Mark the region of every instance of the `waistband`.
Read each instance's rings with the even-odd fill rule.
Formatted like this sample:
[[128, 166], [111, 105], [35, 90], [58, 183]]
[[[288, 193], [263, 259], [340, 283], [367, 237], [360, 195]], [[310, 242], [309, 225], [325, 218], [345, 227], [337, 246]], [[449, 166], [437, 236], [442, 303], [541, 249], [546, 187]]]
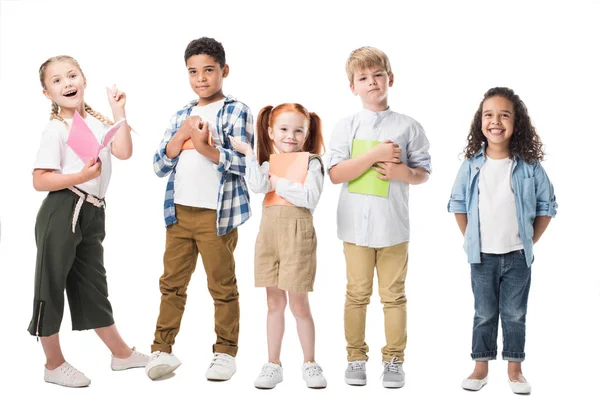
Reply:
[[274, 217], [287, 218], [312, 218], [312, 215], [309, 209], [303, 207], [299, 207], [286, 205], [263, 206], [263, 215]]
[[66, 188], [75, 194], [79, 197], [77, 202], [73, 213], [72, 224], [72, 232], [75, 232], [75, 227], [84, 201], [89, 203], [96, 207], [100, 208], [105, 209], [106, 205], [104, 199], [100, 199], [77, 188], [73, 186], [73, 187]]

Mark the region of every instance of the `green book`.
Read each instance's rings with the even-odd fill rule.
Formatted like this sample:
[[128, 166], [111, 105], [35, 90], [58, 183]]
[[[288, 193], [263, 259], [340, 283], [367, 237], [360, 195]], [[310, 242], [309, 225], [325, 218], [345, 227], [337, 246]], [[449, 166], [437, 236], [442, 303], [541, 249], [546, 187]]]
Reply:
[[[388, 198], [389, 186], [389, 181], [382, 180], [377, 177], [379, 175], [375, 170], [369, 169], [359, 177], [349, 182], [348, 187], [348, 191], [352, 193], [367, 194]], [[355, 158], [363, 154], [380, 143], [380, 141], [363, 140], [359, 139], [353, 139], [352, 146], [351, 158]]]

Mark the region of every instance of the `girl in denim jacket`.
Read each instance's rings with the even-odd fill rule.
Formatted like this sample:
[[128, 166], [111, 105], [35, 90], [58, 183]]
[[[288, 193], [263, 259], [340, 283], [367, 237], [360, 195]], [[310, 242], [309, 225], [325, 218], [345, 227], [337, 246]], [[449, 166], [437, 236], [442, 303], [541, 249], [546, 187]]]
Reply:
[[476, 361], [474, 372], [461, 384], [465, 390], [479, 390], [487, 383], [488, 361], [496, 358], [498, 319], [502, 319], [503, 343], [502, 358], [508, 361], [509, 384], [514, 393], [530, 393], [531, 387], [522, 375], [521, 364], [525, 357], [525, 323], [533, 257], [532, 249], [547, 227], [557, 208], [553, 187], [540, 163], [543, 158], [542, 145], [523, 102], [511, 89], [498, 87], [486, 92], [472, 123], [465, 152], [465, 159], [456, 178], [447, 210], [454, 213], [459, 227], [465, 238], [464, 247], [471, 265], [471, 278], [475, 304], [471, 358]]

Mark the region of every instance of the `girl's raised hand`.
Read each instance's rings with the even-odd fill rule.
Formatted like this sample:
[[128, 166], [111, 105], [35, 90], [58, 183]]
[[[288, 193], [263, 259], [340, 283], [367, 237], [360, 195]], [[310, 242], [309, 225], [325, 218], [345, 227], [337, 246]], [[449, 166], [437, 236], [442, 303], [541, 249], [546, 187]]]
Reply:
[[252, 147], [247, 143], [241, 141], [233, 136], [229, 136], [229, 139], [231, 144], [235, 151], [245, 155], [246, 156], [254, 154]]
[[114, 114], [125, 112], [124, 111], [126, 100], [126, 94], [123, 92], [117, 89], [116, 85], [113, 85], [111, 89], [107, 87], [107, 92], [109, 103]]

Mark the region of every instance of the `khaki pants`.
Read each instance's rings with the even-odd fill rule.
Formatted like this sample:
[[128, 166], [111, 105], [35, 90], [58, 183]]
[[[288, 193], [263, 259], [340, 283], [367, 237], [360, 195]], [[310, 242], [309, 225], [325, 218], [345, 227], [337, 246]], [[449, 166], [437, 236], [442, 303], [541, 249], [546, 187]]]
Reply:
[[365, 332], [366, 310], [372, 293], [374, 269], [377, 269], [379, 293], [384, 309], [384, 314], [386, 345], [382, 349], [382, 360], [388, 362], [396, 356], [399, 362], [403, 362], [407, 338], [406, 327], [406, 309], [405, 280], [407, 271], [408, 253], [408, 242], [401, 243], [393, 246], [381, 248], [369, 248], [344, 242], [344, 251], [347, 268], [347, 288], [344, 315], [344, 322], [347, 345], [348, 361], [364, 360], [368, 359], [367, 353], [369, 349], [365, 341]]
[[161, 301], [154, 342], [151, 348], [152, 352], [159, 350], [170, 353], [180, 326], [187, 296], [187, 288], [196, 265], [198, 253], [200, 253], [207, 277], [208, 288], [214, 302], [214, 317], [217, 340], [212, 352], [226, 353], [232, 356], [236, 356], [239, 330], [239, 309], [238, 294], [233, 253], [237, 243], [237, 228], [223, 236], [216, 236], [216, 210], [176, 205], [176, 213], [178, 222], [168, 227], [166, 234], [166, 247], [164, 255], [164, 273], [160, 279]]

